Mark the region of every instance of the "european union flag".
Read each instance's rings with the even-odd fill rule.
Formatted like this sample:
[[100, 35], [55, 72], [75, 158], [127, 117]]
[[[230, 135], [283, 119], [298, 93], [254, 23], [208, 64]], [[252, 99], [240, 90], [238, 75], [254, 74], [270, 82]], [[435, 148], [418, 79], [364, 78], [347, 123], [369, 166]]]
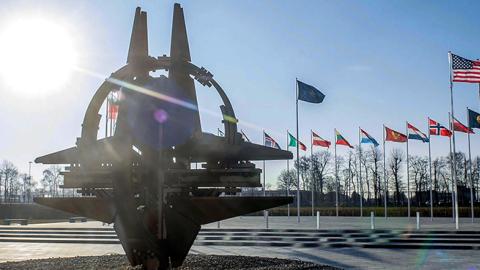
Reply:
[[312, 103], [322, 103], [325, 97], [325, 95], [313, 86], [306, 84], [298, 80], [297, 79], [298, 93], [298, 100], [300, 100]]
[[468, 109], [469, 117], [469, 128], [480, 128], [480, 114], [472, 110]]

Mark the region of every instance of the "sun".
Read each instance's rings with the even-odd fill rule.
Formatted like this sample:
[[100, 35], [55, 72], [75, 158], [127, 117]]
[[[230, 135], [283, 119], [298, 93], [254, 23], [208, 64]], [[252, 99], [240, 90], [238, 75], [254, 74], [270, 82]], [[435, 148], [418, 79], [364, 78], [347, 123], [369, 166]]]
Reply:
[[0, 29], [0, 70], [1, 88], [5, 88], [13, 92], [18, 95], [26, 97], [35, 97], [49, 95], [61, 89], [68, 81], [71, 77], [72, 70], [76, 63], [77, 57], [72, 38], [70, 34], [59, 24], [44, 18], [26, 18], [22, 19], [12, 20]]

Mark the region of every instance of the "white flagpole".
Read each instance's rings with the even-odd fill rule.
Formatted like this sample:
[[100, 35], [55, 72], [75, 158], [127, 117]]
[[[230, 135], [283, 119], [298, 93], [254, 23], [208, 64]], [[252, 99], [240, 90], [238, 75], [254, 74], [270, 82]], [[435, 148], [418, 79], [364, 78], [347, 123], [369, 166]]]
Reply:
[[298, 86], [297, 77], [295, 82], [296, 86], [296, 141], [296, 148], [297, 154], [296, 152], [297, 158], [297, 223], [300, 223], [300, 184], [299, 161], [300, 163], [299, 154], [299, 139], [298, 141], [299, 136], [299, 132], [298, 111], [298, 94], [299, 96], [298, 90]]
[[[290, 179], [289, 163], [289, 159], [287, 159], [287, 197], [289, 197]], [[289, 150], [289, 133], [287, 128], [287, 144], [286, 148], [288, 152]], [[290, 217], [290, 202], [287, 206], [287, 216]]]
[[[265, 164], [265, 160], [263, 160], [263, 195], [265, 198], [266, 194], [266, 179]], [[265, 132], [263, 129], [263, 140], [265, 146]]]
[[384, 215], [386, 220], [387, 218], [387, 195], [388, 183], [386, 173], [386, 159], [385, 154], [386, 156], [385, 145], [385, 125], [383, 125], [383, 161], [384, 179]]
[[[113, 133], [113, 116], [111, 120], [110, 118], [110, 124], [109, 131], [111, 137]], [[112, 94], [110, 91], [109, 96], [109, 98], [112, 99]], [[110, 104], [110, 107], [112, 107], [112, 104]]]
[[431, 119], [427, 118], [428, 137], [428, 142], [429, 166], [430, 194], [430, 218], [432, 222], [433, 220], [433, 183], [432, 174], [431, 155], [431, 145], [430, 126], [430, 120]]
[[107, 95], [106, 104], [106, 108], [105, 125], [105, 138], [109, 137], [108, 136], [108, 126], [109, 110], [109, 98]]
[[[361, 173], [362, 159], [362, 154], [361, 141], [360, 126], [359, 129], [359, 163], [358, 172], [360, 199], [360, 217], [363, 217], [363, 192], [362, 177]], [[367, 180], [368, 182], [368, 179]]]
[[311, 141], [310, 147], [310, 151], [311, 167], [312, 165], [311, 172], [311, 200], [312, 216], [313, 218], [314, 214], [314, 181], [313, 164], [313, 138], [312, 129], [311, 131], [311, 138], [310, 143]]
[[[473, 178], [472, 165], [471, 150], [471, 146], [470, 133], [469, 131], [467, 134], [468, 138], [468, 144], [469, 164], [469, 168], [470, 174], [469, 172], [470, 182], [470, 197], [471, 215], [471, 221], [473, 224], [474, 220], [474, 211], [473, 192]], [[470, 129], [471, 129], [470, 124], [470, 116], [468, 106], [467, 108], [468, 126], [470, 132]]]
[[337, 146], [336, 134], [337, 132], [335, 128], [334, 131], [334, 136], [335, 144], [334, 148], [335, 170], [335, 200], [336, 214], [337, 218], [339, 214], [338, 203], [338, 188], [339, 190], [338, 183], [338, 177], [337, 158], [337, 150], [336, 152]]
[[[449, 139], [449, 147], [450, 155], [451, 175], [451, 193], [452, 213], [452, 220], [455, 221], [455, 202], [454, 195], [455, 197], [454, 190], [454, 172], [453, 174], [454, 168], [453, 162], [452, 145], [452, 136], [450, 136]], [[451, 114], [449, 111], [448, 115], [449, 119], [448, 117], [450, 131], [453, 133], [451, 118]]]
[[454, 127], [453, 122], [454, 117], [455, 119], [454, 109], [453, 90], [452, 69], [452, 65], [451, 52], [449, 52], [448, 57], [449, 55], [450, 76], [450, 86], [451, 108], [452, 125], [453, 148], [453, 160], [454, 168], [453, 172], [454, 176], [455, 192], [455, 226], [458, 231], [459, 228], [459, 223], [458, 202], [458, 187], [456, 173], [456, 144]]
[[[409, 173], [409, 135], [408, 124], [408, 120], [406, 123], [406, 134], [407, 138], [406, 145], [406, 153], [407, 157], [406, 161], [407, 181], [407, 215], [409, 219], [410, 217], [410, 192]], [[417, 199], [418, 201], [418, 198]]]

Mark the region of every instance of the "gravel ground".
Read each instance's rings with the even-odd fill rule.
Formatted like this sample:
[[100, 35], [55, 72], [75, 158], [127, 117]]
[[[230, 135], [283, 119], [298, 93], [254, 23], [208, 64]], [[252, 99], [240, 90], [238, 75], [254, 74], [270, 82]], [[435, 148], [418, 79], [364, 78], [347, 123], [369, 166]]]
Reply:
[[[282, 269], [292, 270], [307, 269], [339, 269], [333, 267], [323, 266], [308, 262], [292, 260], [258, 257], [234, 256], [202, 255], [189, 255], [183, 265], [178, 269], [187, 270], [222, 269], [228, 269], [232, 270], [237, 269], [265, 270]], [[139, 267], [131, 267], [124, 255], [107, 255], [103, 256], [93, 256], [66, 258], [56, 258], [36, 260], [30, 260], [18, 262], [9, 262], [0, 264], [0, 269], [10, 270], [11, 269], [25, 269], [34, 270], [45, 269], [60, 270], [69, 269], [96, 270], [119, 269], [125, 270], [142, 269]]]

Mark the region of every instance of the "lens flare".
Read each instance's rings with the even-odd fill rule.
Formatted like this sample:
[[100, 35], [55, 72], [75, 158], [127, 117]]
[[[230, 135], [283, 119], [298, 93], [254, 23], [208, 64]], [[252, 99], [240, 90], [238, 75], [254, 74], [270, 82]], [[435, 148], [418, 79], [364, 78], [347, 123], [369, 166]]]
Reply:
[[168, 114], [165, 110], [161, 109], [157, 109], [154, 113], [154, 118], [160, 123], [165, 123], [168, 119]]

